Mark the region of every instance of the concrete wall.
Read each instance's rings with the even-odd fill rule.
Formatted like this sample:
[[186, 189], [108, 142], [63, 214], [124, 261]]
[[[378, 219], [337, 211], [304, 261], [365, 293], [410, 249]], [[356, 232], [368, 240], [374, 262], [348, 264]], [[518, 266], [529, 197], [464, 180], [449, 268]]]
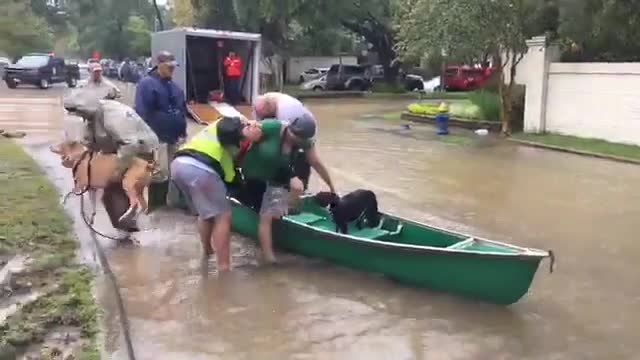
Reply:
[[545, 43], [544, 38], [536, 37], [527, 42], [529, 48], [527, 61], [522, 80], [526, 86], [524, 125], [525, 131], [537, 133], [548, 132], [583, 137], [603, 139], [608, 141], [640, 145], [640, 97], [637, 92], [640, 81], [640, 63], [557, 63], [557, 47]]
[[555, 133], [603, 139], [611, 141], [640, 145], [640, 97], [638, 90], [640, 83], [640, 63], [550, 63], [546, 111], [546, 130]]
[[[297, 83], [301, 73], [310, 68], [318, 67], [319, 68], [327, 68], [334, 64], [340, 64], [340, 57], [292, 57], [288, 60], [287, 69], [287, 81], [293, 83]], [[342, 56], [342, 63], [346, 65], [357, 65], [357, 56]]]

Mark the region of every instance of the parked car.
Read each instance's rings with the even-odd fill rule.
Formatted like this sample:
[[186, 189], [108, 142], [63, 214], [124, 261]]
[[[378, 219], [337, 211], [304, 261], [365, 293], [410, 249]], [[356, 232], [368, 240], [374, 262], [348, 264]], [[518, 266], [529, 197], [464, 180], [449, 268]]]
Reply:
[[63, 58], [54, 56], [53, 54], [39, 53], [31, 53], [22, 57], [14, 64], [7, 66], [3, 78], [9, 88], [14, 89], [20, 84], [29, 84], [36, 85], [43, 89], [49, 88], [51, 84], [66, 82], [69, 87], [75, 87], [80, 77], [79, 68], [77, 64], [67, 64]]
[[432, 92], [439, 91], [441, 88], [441, 78], [442, 77], [438, 76], [433, 78], [428, 81], [423, 82], [423, 86], [422, 91], [425, 92]]
[[468, 66], [450, 66], [445, 69], [445, 89], [449, 90], [470, 91], [482, 87], [489, 78], [492, 71], [485, 68], [481, 68]]
[[359, 65], [343, 65], [333, 64], [327, 73], [326, 82], [326, 90], [354, 90], [365, 91], [369, 89], [372, 83], [370, 78], [367, 74], [367, 68]]
[[300, 74], [299, 81], [300, 84], [307, 82], [311, 80], [316, 79], [325, 74], [326, 74], [329, 69], [330, 68], [310, 68]]
[[404, 86], [407, 91], [422, 91], [424, 87], [424, 80], [422, 76], [413, 74], [407, 74], [404, 79], [403, 84], [404, 82]]
[[440, 86], [441, 80], [440, 76], [434, 77], [427, 81], [425, 81], [423, 77], [419, 75], [409, 74], [405, 76], [404, 82], [404, 86], [407, 91], [432, 92], [440, 90]]
[[326, 89], [327, 76], [326, 74], [318, 78], [314, 79], [306, 82], [300, 85], [301, 90], [306, 90], [321, 91]]
[[4, 74], [5, 68], [9, 65], [11, 64], [11, 60], [5, 57], [0, 57], [0, 76], [1, 78]]

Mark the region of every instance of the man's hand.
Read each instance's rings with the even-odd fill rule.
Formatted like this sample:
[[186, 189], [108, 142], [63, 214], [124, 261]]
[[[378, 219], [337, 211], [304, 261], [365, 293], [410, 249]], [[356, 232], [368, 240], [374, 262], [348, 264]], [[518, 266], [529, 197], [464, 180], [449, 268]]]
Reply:
[[295, 194], [300, 195], [304, 192], [304, 187], [303, 182], [297, 177], [295, 177], [290, 179], [290, 185], [289, 183], [290, 191]]
[[180, 147], [181, 146], [185, 144], [186, 142], [186, 136], [181, 136], [183, 137], [179, 137], [176, 143], [176, 146]]

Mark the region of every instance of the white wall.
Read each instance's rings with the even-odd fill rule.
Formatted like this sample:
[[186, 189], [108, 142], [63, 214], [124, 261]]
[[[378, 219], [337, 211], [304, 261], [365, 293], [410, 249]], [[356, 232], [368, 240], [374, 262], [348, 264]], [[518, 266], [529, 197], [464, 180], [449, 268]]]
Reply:
[[549, 68], [546, 110], [546, 131], [562, 134], [604, 139], [610, 141], [640, 145], [640, 63], [551, 63]]
[[[301, 73], [310, 68], [327, 68], [334, 64], [340, 64], [340, 57], [292, 57], [288, 60], [287, 77], [287, 81], [290, 82], [297, 83]], [[357, 65], [357, 56], [342, 56], [342, 63], [346, 65]]]

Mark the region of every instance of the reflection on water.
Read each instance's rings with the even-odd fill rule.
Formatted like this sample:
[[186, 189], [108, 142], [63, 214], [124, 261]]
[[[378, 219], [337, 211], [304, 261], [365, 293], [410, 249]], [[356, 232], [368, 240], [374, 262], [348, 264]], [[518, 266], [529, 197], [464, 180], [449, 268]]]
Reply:
[[[233, 237], [233, 273], [219, 278], [212, 262], [203, 267], [194, 221], [178, 212], [157, 213], [145, 220], [139, 248], [111, 248], [110, 259], [121, 284], [132, 327], [138, 359], [632, 359], [640, 348], [635, 339], [640, 332], [640, 279], [636, 265], [640, 252], [634, 225], [640, 216], [640, 167], [511, 145], [481, 138], [462, 146], [439, 141], [431, 128], [415, 125], [408, 129], [375, 114], [403, 107], [396, 102], [338, 101], [310, 103], [320, 122], [319, 147], [322, 158], [330, 167], [340, 193], [363, 187], [377, 192], [382, 208], [406, 217], [525, 246], [554, 249], [558, 257], [557, 271], [550, 275], [541, 267], [529, 295], [511, 307], [498, 307], [400, 285], [379, 276], [352, 271], [315, 260], [287, 255], [288, 264], [280, 267], [257, 267], [256, 246], [249, 240]], [[118, 345], [117, 320], [106, 320], [113, 327], [106, 338], [115, 359], [126, 358]], [[319, 190], [324, 186], [313, 178], [312, 187]]]

